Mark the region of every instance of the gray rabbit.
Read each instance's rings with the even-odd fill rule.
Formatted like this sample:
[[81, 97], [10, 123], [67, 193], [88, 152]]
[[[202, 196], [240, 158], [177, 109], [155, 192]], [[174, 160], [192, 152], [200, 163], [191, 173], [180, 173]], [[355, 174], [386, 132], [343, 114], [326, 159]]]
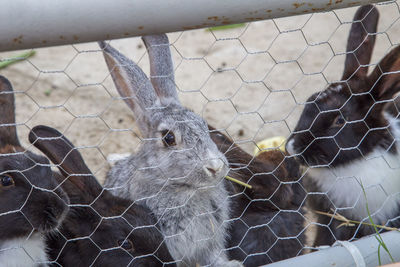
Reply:
[[228, 171], [227, 160], [211, 139], [206, 122], [197, 115], [180, 104], [175, 86], [173, 65], [167, 36], [163, 34], [143, 37], [150, 59], [151, 81], [135, 63], [104, 42], [99, 43], [114, 82], [119, 93], [133, 112], [138, 126], [143, 137], [141, 146], [136, 154], [117, 162], [106, 178], [105, 187], [117, 195], [139, 201], [144, 201], [156, 216], [170, 253], [180, 266], [210, 265], [215, 266], [243, 266], [237, 261], [228, 261], [224, 248], [227, 232], [230, 202], [224, 179]]

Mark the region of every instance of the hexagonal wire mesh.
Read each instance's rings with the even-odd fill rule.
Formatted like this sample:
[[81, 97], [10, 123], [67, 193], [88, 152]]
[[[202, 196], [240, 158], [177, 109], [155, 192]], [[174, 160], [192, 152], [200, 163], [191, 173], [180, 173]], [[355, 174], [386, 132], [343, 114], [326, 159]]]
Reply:
[[[168, 207], [169, 200], [182, 191], [175, 185], [177, 177], [191, 178], [198, 165], [182, 170], [182, 162], [173, 162], [172, 167], [180, 171], [169, 177], [163, 163], [153, 166], [137, 161], [129, 177], [144, 177], [155, 183], [160, 183], [158, 179], [150, 180], [149, 174], [164, 176], [158, 192], [144, 200], [156, 216], [147, 218], [144, 209], [130, 201], [113, 198], [96, 184], [76, 151], [80, 152], [92, 172], [102, 184], [112, 163], [109, 156], [116, 153], [135, 153], [145, 147], [154, 148], [141, 156], [170, 163], [173, 153], [187, 153], [189, 143], [177, 125], [168, 130], [175, 132], [178, 151], [164, 153], [161, 140], [166, 136], [148, 136], [134, 123], [147, 115], [133, 113], [120, 97], [97, 43], [93, 43], [37, 49], [35, 56], [0, 71], [13, 85], [16, 101], [16, 126], [23, 148], [11, 142], [11, 146], [3, 146], [0, 162], [2, 177], [1, 193], [8, 204], [11, 191], [27, 185], [22, 198], [1, 211], [0, 224], [24, 224], [25, 234], [2, 235], [1, 252], [28, 261], [45, 261], [46, 257], [32, 246], [43, 246], [43, 234], [52, 231], [46, 245], [58, 247], [49, 251], [49, 261], [68, 266], [78, 258], [86, 265], [104, 264], [109, 259], [126, 264], [149, 259], [152, 264], [174, 262], [167, 251], [167, 246], [176, 262], [211, 264], [197, 256], [192, 262], [190, 246], [181, 254], [172, 249], [175, 237], [203, 227], [204, 238], [218, 239], [221, 233], [228, 231], [228, 244], [225, 250], [209, 252], [204, 246], [204, 239], [193, 243], [203, 243], [196, 248], [208, 257], [223, 258], [225, 253], [251, 267], [306, 253], [316, 245], [331, 244], [338, 239], [352, 240], [375, 231], [358, 225], [335, 227], [343, 222], [324, 215], [317, 215], [316, 211], [330, 212], [364, 223], [369, 223], [368, 208], [376, 224], [395, 225], [399, 215], [397, 206], [400, 186], [396, 180], [398, 175], [396, 106], [392, 100], [397, 84], [396, 77], [397, 52], [379, 66], [379, 79], [360, 82], [365, 68], [348, 69], [346, 42], [357, 7], [333, 11], [250, 23], [241, 27], [222, 30], [197, 30], [168, 34], [177, 91], [182, 104], [201, 116], [220, 132], [211, 131], [211, 136], [228, 159], [231, 176], [251, 185], [252, 190], [233, 183], [228, 185], [230, 192], [211, 190], [210, 185], [192, 186], [180, 202]], [[363, 45], [356, 41], [357, 64], [370, 65], [370, 73], [385, 56], [399, 44], [399, 7], [397, 1], [375, 5], [381, 14], [375, 35], [373, 29], [373, 11], [369, 11], [362, 29], [371, 32]], [[35, 216], [28, 211], [35, 190], [42, 188], [62, 196], [53, 186], [58, 180], [70, 199], [70, 211], [61, 227], [44, 219], [36, 225]], [[111, 45], [135, 62], [149, 75], [149, 60], [147, 51], [140, 38], [109, 41]], [[65, 143], [52, 145], [45, 141], [34, 146], [28, 143], [28, 135], [33, 127], [40, 124], [51, 126], [63, 133], [79, 149], [73, 150]], [[182, 217], [171, 216], [167, 211], [199, 204], [190, 200], [196, 196], [211, 202], [209, 210], [194, 206], [188, 225], [198, 217], [206, 216], [199, 225], [166, 231], [168, 224], [178, 224]], [[302, 165], [300, 173], [297, 161], [276, 149], [252, 157], [257, 142], [275, 136], [291, 137], [288, 150], [296, 155]], [[51, 177], [47, 164], [26, 151], [45, 152], [55, 165], [60, 164], [66, 178]], [[59, 208], [42, 208], [47, 211], [43, 215], [60, 221], [65, 214], [61, 204]], [[12, 131], [12, 113], [2, 104], [7, 115], [2, 120], [6, 132]], [[192, 137], [197, 136], [191, 149], [198, 158], [203, 158], [198, 148], [202, 135], [194, 130]], [[29, 172], [36, 168], [50, 176], [46, 184]], [[37, 136], [57, 137], [57, 133], [48, 129], [35, 128]], [[1, 163], [22, 156], [18, 166]], [[3, 61], [12, 58], [15, 52], [0, 53]], [[191, 124], [196, 119], [178, 118], [177, 123]], [[135, 186], [152, 187], [151, 183], [134, 182], [130, 180]], [[330, 86], [331, 90], [308, 99], [313, 94]], [[228, 198], [231, 202], [231, 217], [226, 214]], [[364, 60], [373, 47], [371, 62]], [[130, 187], [125, 183], [120, 183], [113, 188]], [[344, 69], [353, 75], [341, 76]], [[118, 79], [126, 78], [123, 69]], [[306, 110], [299, 122], [300, 114], [306, 105]], [[209, 196], [210, 190], [220, 196]], [[118, 73], [118, 64], [111, 71]], [[8, 86], [3, 80], [2, 91]], [[167, 210], [155, 210], [161, 206]], [[23, 174], [14, 178], [14, 173]], [[177, 239], [182, 244], [188, 241]], [[20, 217], [8, 219], [16, 214]]]

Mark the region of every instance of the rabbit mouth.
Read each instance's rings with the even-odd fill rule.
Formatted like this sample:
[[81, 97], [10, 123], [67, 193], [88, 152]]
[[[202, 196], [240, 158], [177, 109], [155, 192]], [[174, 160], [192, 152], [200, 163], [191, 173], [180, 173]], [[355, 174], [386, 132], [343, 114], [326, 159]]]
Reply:
[[223, 166], [220, 167], [216, 169], [211, 168], [207, 166], [203, 166], [203, 172], [207, 177], [212, 178], [218, 180], [219, 178], [223, 178], [227, 173], [226, 171], [225, 173]]
[[320, 151], [313, 153], [305, 153], [301, 154], [298, 158], [302, 161], [300, 161], [302, 165], [306, 165], [310, 167], [325, 167], [332, 164], [335, 158], [335, 157], [331, 155], [327, 155], [327, 154]]

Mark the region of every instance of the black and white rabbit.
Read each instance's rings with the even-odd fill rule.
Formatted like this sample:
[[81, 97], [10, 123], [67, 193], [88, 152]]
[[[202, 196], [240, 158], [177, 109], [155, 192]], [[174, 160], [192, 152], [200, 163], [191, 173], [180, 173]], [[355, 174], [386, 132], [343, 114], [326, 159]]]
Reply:
[[68, 211], [68, 198], [60, 188], [51, 170], [49, 162], [46, 158], [35, 154], [22, 147], [17, 136], [15, 117], [15, 105], [13, 88], [8, 80], [0, 75], [0, 199], [2, 203], [0, 207], [0, 265], [10, 267], [33, 266], [48, 266], [47, 248], [44, 237], [58, 228]]
[[[304, 160], [304, 164], [308, 166], [307, 177], [304, 181], [309, 192], [308, 202], [313, 210], [328, 212], [332, 209], [350, 219], [368, 222], [367, 204], [375, 223], [385, 225], [400, 226], [399, 216], [400, 212], [400, 151], [396, 141], [400, 139], [399, 110], [393, 98], [400, 90], [400, 47], [395, 47], [381, 60], [372, 72], [368, 75], [368, 69], [374, 45], [379, 14], [377, 9], [370, 4], [359, 8], [355, 15], [348, 39], [344, 71], [341, 81], [333, 84], [323, 91], [313, 94], [308, 100], [293, 133], [287, 143], [287, 150], [290, 154], [297, 155]], [[369, 234], [375, 231], [371, 227], [365, 226], [336, 228], [340, 222], [323, 215], [318, 215], [318, 228], [315, 245], [331, 245], [336, 239], [345, 240]], [[362, 190], [365, 189], [366, 198]]]
[[55, 129], [44, 126], [35, 126], [28, 137], [33, 144], [50, 158], [53, 163], [57, 165], [63, 176], [59, 176], [59, 181], [70, 198], [71, 206], [70, 211], [57, 233], [51, 234], [47, 240], [50, 258], [59, 266], [175, 266], [174, 261], [167, 249], [162, 235], [156, 227], [156, 221], [148, 208], [133, 203], [129, 200], [117, 197], [103, 189], [86, 165], [80, 153], [67, 138]]
[[306, 194], [301, 184], [301, 173], [298, 164], [294, 158], [288, 158], [281, 150], [267, 151], [262, 153], [255, 157], [249, 154], [233, 143], [231, 139], [222, 133], [210, 127], [210, 136], [227, 159], [231, 168], [229, 175], [252, 186], [252, 188], [245, 188], [233, 182], [231, 191], [232, 197], [232, 217], [233, 222], [229, 230], [229, 236], [227, 244], [229, 258], [243, 261], [245, 266], [258, 266], [300, 255], [305, 244], [305, 223], [303, 206]]
[[230, 206], [229, 196], [223, 180], [229, 169], [226, 159], [211, 139], [206, 122], [196, 114], [181, 105], [175, 88], [173, 68], [168, 39], [164, 34], [143, 37], [150, 59], [151, 81], [137, 65], [109, 45], [100, 42], [106, 62], [118, 91], [133, 112], [140, 130], [144, 138], [142, 144], [137, 153], [117, 162], [106, 178], [105, 187], [113, 189], [116, 195], [144, 201], [158, 219], [169, 250], [179, 266], [209, 265], [214, 266], [243, 266], [237, 261], [228, 261], [225, 250]]

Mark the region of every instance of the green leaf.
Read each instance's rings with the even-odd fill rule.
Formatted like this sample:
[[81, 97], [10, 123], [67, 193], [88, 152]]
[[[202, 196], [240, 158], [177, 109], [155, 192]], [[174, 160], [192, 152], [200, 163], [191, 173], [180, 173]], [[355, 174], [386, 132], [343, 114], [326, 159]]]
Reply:
[[380, 234], [376, 225], [373, 221], [372, 216], [371, 216], [368, 204], [367, 196], [364, 188], [362, 182], [361, 183], [361, 187], [363, 191], [364, 196], [366, 200], [366, 208], [368, 215], [369, 220], [374, 228], [375, 232], [376, 232], [377, 236], [375, 236], [379, 244], [378, 249], [378, 257], [379, 265], [381, 265], [381, 261], [380, 248], [381, 246], [386, 251], [390, 258], [393, 264], [395, 262], [389, 250], [383, 240]]
[[225, 30], [230, 29], [243, 27], [247, 24], [243, 23], [240, 23], [238, 24], [225, 25], [219, 26], [211, 27], [206, 30], [210, 31]]
[[7, 60], [0, 61], [0, 69], [4, 68], [8, 66], [17, 62], [22, 61], [28, 58], [29, 57], [33, 56], [35, 53], [35, 51], [34, 50], [30, 50], [30, 51], [23, 53], [14, 57], [10, 59], [5, 59]]

